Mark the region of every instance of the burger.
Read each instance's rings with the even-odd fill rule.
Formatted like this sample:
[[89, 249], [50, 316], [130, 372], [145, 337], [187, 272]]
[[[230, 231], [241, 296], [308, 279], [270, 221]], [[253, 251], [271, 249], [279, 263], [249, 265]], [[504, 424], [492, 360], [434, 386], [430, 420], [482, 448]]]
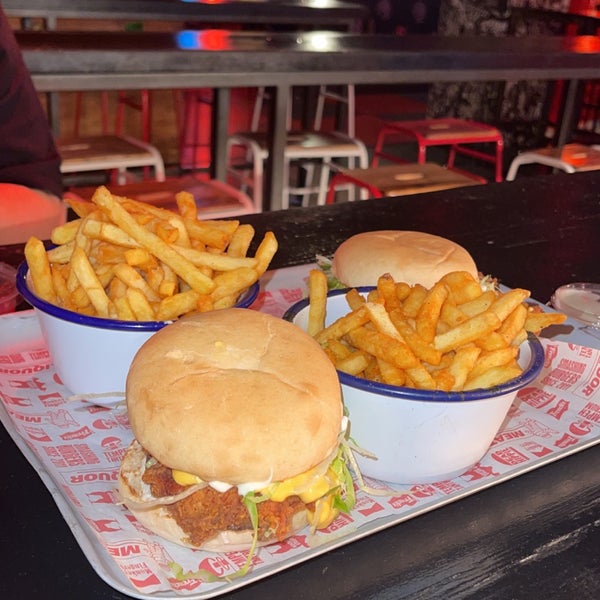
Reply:
[[418, 231], [382, 230], [361, 233], [348, 238], [335, 251], [331, 267], [333, 276], [345, 287], [371, 286], [376, 285], [379, 277], [387, 272], [397, 281], [405, 282], [411, 285], [420, 284], [429, 289], [445, 274], [455, 271], [466, 271], [478, 280], [478, 270], [472, 257], [464, 248], [449, 239]]
[[123, 502], [144, 526], [160, 536], [181, 545], [213, 551], [240, 550], [285, 539], [309, 524], [315, 529], [327, 527], [340, 510], [349, 510], [353, 501], [352, 480], [345, 462], [347, 453], [344, 441], [345, 420], [337, 371], [317, 342], [295, 325], [274, 316], [247, 309], [232, 308], [188, 316], [160, 330], [143, 345], [133, 359], [126, 382], [126, 404], [134, 439], [122, 460], [118, 483]]

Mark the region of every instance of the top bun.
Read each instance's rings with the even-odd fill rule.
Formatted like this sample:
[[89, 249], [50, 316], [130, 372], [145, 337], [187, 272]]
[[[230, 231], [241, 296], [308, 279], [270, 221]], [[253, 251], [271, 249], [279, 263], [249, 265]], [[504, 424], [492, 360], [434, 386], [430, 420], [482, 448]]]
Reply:
[[362, 233], [351, 237], [342, 243], [335, 252], [332, 267], [334, 275], [344, 284], [350, 287], [365, 286], [374, 286], [381, 275], [388, 273], [398, 282], [405, 282], [411, 285], [420, 284], [429, 289], [446, 273], [454, 271], [466, 271], [477, 279], [478, 271], [474, 261], [468, 252], [461, 246], [445, 238], [417, 231], [382, 230]]
[[331, 454], [337, 446], [343, 416], [340, 386], [335, 367], [315, 340], [295, 325], [276, 317], [248, 309], [231, 308], [203, 313], [183, 318], [157, 332], [138, 351], [129, 370], [126, 387], [128, 415], [135, 437], [146, 450], [165, 466], [197, 475], [205, 481], [219, 481], [234, 485], [245, 483], [283, 480], [312, 468]]

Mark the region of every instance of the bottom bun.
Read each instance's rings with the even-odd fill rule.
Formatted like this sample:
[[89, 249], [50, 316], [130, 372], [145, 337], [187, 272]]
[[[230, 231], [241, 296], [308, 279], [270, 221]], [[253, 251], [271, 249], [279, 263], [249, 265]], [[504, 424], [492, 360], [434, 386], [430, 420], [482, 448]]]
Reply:
[[[252, 545], [255, 532], [251, 529], [243, 530], [222, 530], [218, 534], [199, 545], [194, 545], [164, 505], [155, 505], [144, 508], [143, 503], [153, 501], [149, 486], [142, 481], [142, 477], [148, 456], [140, 444], [134, 441], [128, 449], [123, 459], [119, 476], [119, 492], [124, 503], [139, 522], [152, 532], [163, 538], [179, 545], [191, 548], [216, 552], [248, 550]], [[294, 514], [288, 536], [293, 535], [308, 525], [308, 510], [302, 510]], [[282, 540], [259, 540], [257, 545], [262, 546]]]

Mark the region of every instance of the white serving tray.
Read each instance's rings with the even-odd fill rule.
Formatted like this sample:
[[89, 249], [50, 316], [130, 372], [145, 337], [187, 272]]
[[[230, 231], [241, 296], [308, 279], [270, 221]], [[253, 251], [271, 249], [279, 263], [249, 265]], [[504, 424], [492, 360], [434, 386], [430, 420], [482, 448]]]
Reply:
[[[139, 527], [115, 496], [115, 481], [120, 454], [132, 438], [123, 408], [106, 409], [67, 400], [70, 392], [57, 381], [33, 311], [0, 316], [0, 420], [45, 484], [89, 562], [101, 578], [115, 589], [134, 598], [151, 599], [159, 598], [200, 600], [216, 597], [337, 548], [600, 443], [600, 423], [585, 418], [591, 402], [600, 404], [600, 391], [591, 397], [580, 394], [583, 378], [549, 404], [537, 408], [517, 400], [489, 452], [476, 467], [454, 480], [428, 485], [390, 487], [370, 479], [368, 483], [387, 495], [374, 495], [358, 490], [357, 505], [349, 516], [340, 515], [329, 528], [311, 537], [306, 531], [282, 543], [260, 549], [254, 559], [252, 571], [242, 578], [206, 583], [195, 581], [175, 583], [167, 565], [172, 560], [182, 565], [185, 572], [207, 567], [218, 574], [231, 575], [245, 562], [245, 552], [217, 554], [184, 549], [156, 537]], [[262, 291], [254, 308], [280, 315], [305, 292], [304, 278], [312, 264], [267, 273], [262, 284]], [[585, 363], [586, 372], [592, 373], [600, 361], [600, 339], [589, 335], [572, 321], [543, 343], [559, 356]], [[548, 365], [537, 380], [539, 390], [552, 391], [552, 367]], [[575, 344], [596, 347], [582, 354]], [[580, 425], [574, 437], [572, 423]]]

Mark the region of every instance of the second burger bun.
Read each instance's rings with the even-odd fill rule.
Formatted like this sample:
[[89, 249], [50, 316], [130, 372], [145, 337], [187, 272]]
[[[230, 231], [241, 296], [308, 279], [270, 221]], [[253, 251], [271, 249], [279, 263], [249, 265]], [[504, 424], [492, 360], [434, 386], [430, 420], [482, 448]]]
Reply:
[[338, 280], [349, 287], [374, 286], [381, 275], [388, 273], [398, 282], [405, 282], [411, 285], [420, 284], [429, 289], [446, 273], [454, 271], [466, 271], [477, 279], [478, 271], [473, 258], [464, 248], [452, 241], [442, 237], [418, 231], [381, 230], [361, 233], [347, 239], [335, 251], [332, 267], [333, 273]]
[[280, 481], [302, 473], [324, 460], [337, 446], [343, 415], [340, 386], [334, 366], [315, 340], [296, 326], [282, 319], [253, 310], [232, 308], [209, 312], [183, 318], [159, 331], [143, 345], [134, 358], [127, 379], [126, 392], [128, 415], [134, 435], [143, 448], [165, 466], [193, 474], [208, 482], [217, 481], [235, 485], [251, 482]]

